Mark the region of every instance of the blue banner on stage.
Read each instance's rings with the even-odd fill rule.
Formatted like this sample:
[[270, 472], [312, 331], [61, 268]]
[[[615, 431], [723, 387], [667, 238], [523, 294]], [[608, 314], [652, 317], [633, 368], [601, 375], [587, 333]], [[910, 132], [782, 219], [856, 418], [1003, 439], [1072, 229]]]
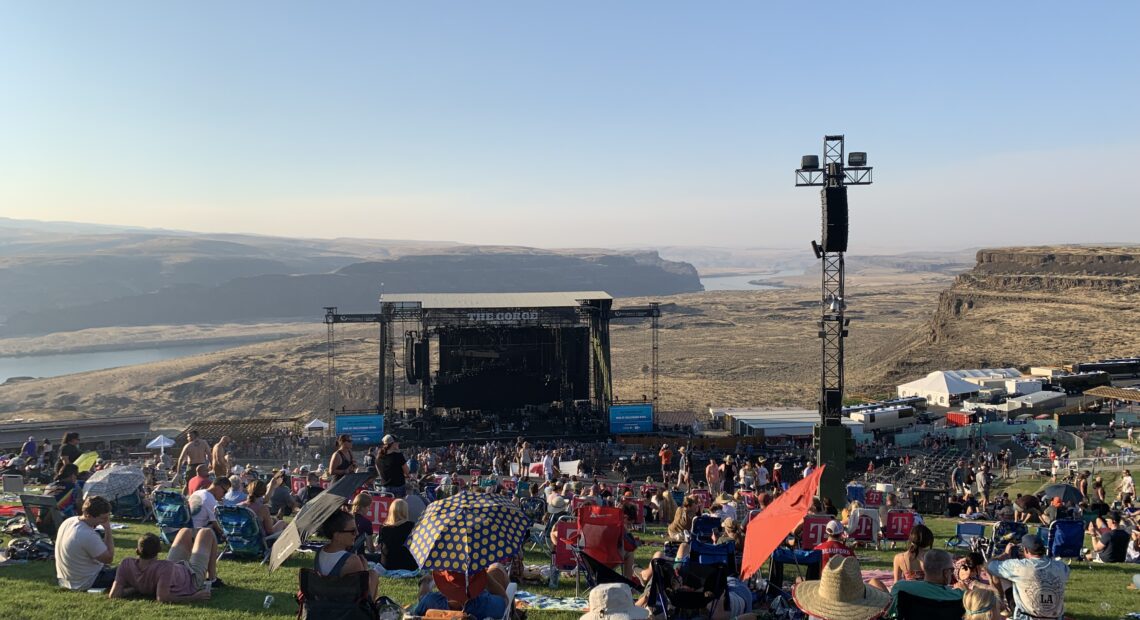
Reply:
[[610, 406], [610, 434], [640, 434], [653, 432], [654, 411], [651, 403], [639, 404], [615, 405]]
[[350, 435], [355, 446], [379, 445], [384, 434], [384, 416], [380, 414], [366, 414], [362, 415], [340, 415], [336, 416], [335, 431], [338, 436], [344, 434]]

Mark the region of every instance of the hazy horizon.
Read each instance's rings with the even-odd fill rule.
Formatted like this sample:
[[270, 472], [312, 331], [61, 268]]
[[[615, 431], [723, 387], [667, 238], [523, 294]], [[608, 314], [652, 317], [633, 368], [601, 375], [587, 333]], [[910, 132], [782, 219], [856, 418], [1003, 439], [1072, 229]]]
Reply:
[[1109, 243], [1114, 231], [1140, 231], [1140, 210], [1127, 184], [1140, 125], [1127, 102], [1140, 96], [1140, 56], [1128, 24], [1140, 22], [1140, 4], [1123, 2], [1085, 7], [1058, 3], [1037, 11], [991, 4], [814, 7], [734, 3], [713, 9], [674, 3], [557, 6], [520, 3], [445, 8], [356, 3], [328, 7], [295, 3], [157, 5], [142, 2], [14, 4], [0, 28], [5, 93], [0, 110], [10, 122], [0, 148], [0, 214], [14, 218], [304, 238], [431, 240], [554, 248], [720, 247], [798, 249], [819, 235], [819, 196], [815, 189], [794, 188], [793, 172], [802, 154], [818, 154], [824, 133], [846, 133], [848, 150], [868, 151], [876, 184], [851, 190], [851, 252], [946, 250], [992, 246]]

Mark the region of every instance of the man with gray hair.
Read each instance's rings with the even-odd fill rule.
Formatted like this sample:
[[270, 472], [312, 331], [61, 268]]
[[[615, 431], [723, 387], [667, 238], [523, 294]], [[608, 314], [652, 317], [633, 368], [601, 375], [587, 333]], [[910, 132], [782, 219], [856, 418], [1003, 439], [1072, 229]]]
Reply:
[[892, 609], [892, 614], [896, 613], [900, 595], [904, 593], [914, 597], [931, 601], [960, 601], [965, 591], [951, 587], [951, 582], [954, 570], [953, 557], [945, 551], [934, 549], [927, 551], [921, 562], [924, 573], [924, 580], [905, 580], [896, 582], [891, 590], [893, 602]]
[[1064, 615], [1064, 593], [1069, 574], [1069, 567], [1062, 562], [1045, 557], [1046, 551], [1045, 545], [1036, 535], [1028, 534], [1021, 538], [1021, 559], [1007, 559], [1011, 554], [1012, 546], [1003, 554], [987, 564], [983, 571], [991, 576], [991, 583], [1000, 582], [1003, 591], [1007, 583], [1012, 583], [1015, 606], [1013, 620], [1060, 620]]

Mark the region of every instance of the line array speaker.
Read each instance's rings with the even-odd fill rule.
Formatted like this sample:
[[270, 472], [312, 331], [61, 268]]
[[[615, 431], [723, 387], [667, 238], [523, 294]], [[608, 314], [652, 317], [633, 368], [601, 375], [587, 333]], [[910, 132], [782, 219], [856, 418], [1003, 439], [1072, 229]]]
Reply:
[[848, 212], [847, 189], [844, 185], [836, 187], [825, 187], [821, 192], [823, 218], [821, 246], [826, 253], [846, 252], [848, 244]]

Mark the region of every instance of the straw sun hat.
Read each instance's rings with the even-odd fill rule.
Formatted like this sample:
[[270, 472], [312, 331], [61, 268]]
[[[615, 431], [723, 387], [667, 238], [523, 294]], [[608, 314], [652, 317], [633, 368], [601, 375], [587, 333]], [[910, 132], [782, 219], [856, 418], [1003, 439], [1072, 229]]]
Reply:
[[862, 579], [858, 561], [854, 558], [837, 556], [832, 558], [824, 569], [820, 581], [806, 581], [796, 585], [793, 591], [793, 597], [797, 606], [808, 614], [830, 620], [872, 620], [881, 616], [891, 604], [891, 596], [886, 592], [865, 585]]
[[629, 585], [612, 583], [595, 586], [589, 593], [589, 612], [581, 616], [579, 620], [646, 620], [650, 615], [646, 608], [635, 606]]

